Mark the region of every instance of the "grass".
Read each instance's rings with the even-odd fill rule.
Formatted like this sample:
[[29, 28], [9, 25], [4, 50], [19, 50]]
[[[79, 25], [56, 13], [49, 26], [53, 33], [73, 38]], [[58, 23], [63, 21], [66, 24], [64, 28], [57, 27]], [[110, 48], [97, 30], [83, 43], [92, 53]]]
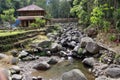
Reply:
[[13, 35], [20, 34], [27, 32], [27, 31], [22, 30], [10, 31], [4, 31], [0, 30], [0, 36], [9, 36]]
[[[32, 31], [34, 30], [17, 30], [13, 31], [5, 30], [0, 30], [0, 38], [2, 35], [2, 37], [6, 36], [10, 36], [14, 35], [21, 34]], [[46, 30], [44, 29], [38, 29], [41, 30]]]

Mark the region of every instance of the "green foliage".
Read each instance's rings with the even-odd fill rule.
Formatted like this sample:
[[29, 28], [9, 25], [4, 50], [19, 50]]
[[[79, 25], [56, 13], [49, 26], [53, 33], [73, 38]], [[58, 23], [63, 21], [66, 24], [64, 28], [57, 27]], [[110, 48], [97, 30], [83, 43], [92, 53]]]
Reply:
[[81, 55], [83, 51], [82, 47], [81, 49], [80, 47], [78, 50], [78, 55]]
[[[94, 7], [92, 12], [91, 13], [90, 22], [91, 20], [91, 25], [98, 28], [103, 28], [103, 29], [106, 33], [108, 31], [110, 26], [110, 22], [108, 21], [104, 18], [105, 16], [105, 12], [109, 10], [108, 5], [106, 4], [105, 4], [98, 6]], [[98, 0], [96, 0], [96, 1], [97, 1]], [[95, 3], [96, 3], [96, 2], [95, 1]], [[98, 4], [98, 3], [97, 2], [97, 4]]]
[[116, 29], [120, 31], [120, 8], [118, 9], [115, 11], [114, 11], [113, 15], [116, 22], [115, 27], [116, 25]]
[[103, 10], [101, 7], [95, 7], [91, 13], [92, 16], [90, 18], [91, 23], [97, 26], [100, 26], [103, 20], [102, 16], [104, 15]]
[[115, 41], [117, 39], [115, 34], [111, 34], [110, 36], [109, 34], [109, 40], [111, 41]]
[[15, 21], [14, 12], [16, 11], [13, 9], [7, 9], [9, 10], [4, 10], [2, 15], [1, 13], [0, 16], [3, 22], [10, 22]]
[[41, 52], [36, 54], [39, 56], [46, 56], [47, 55], [45, 51]]
[[39, 27], [37, 28], [41, 27], [44, 27], [46, 22], [45, 19], [37, 18], [35, 18], [35, 22], [30, 24], [31, 27]]
[[89, 23], [90, 14], [88, 13], [92, 10], [88, 8], [91, 8], [92, 7], [90, 2], [94, 1], [92, 0], [89, 2], [89, 0], [74, 0], [73, 3], [74, 6], [73, 7], [70, 12], [73, 14], [76, 14], [77, 15], [79, 19], [79, 23], [81, 24], [88, 25]]
[[38, 27], [36, 23], [31, 23], [30, 26], [33, 27]]
[[45, 19], [37, 18], [36, 17], [35, 22], [36, 24], [41, 27], [44, 27], [46, 22]]

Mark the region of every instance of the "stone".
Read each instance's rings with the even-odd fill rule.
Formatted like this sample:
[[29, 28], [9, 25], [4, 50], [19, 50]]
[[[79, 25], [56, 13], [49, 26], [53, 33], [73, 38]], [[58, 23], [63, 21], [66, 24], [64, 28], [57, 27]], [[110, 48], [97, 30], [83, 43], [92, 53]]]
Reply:
[[94, 54], [99, 52], [100, 48], [97, 44], [98, 43], [92, 42], [88, 42], [85, 48], [89, 53], [93, 53]]
[[95, 63], [95, 59], [92, 57], [88, 58], [86, 58], [81, 62], [84, 64], [88, 66], [89, 67], [93, 67]]
[[94, 42], [92, 38], [88, 37], [84, 37], [82, 38], [81, 39], [80, 46], [83, 48], [85, 48], [88, 42]]
[[29, 53], [23, 50], [24, 51], [21, 51], [18, 57], [21, 59], [28, 56], [29, 54]]
[[32, 77], [32, 80], [38, 80], [37, 77]]
[[88, 36], [93, 38], [96, 37], [97, 33], [98, 35], [98, 30], [95, 28], [90, 28], [86, 30], [86, 32], [88, 35]]
[[52, 56], [52, 55], [51, 51], [46, 51], [46, 55], [48, 56]]
[[13, 65], [16, 65], [19, 61], [19, 59], [15, 57], [12, 58], [10, 63]]
[[80, 47], [79, 46], [75, 46], [73, 50], [74, 52], [78, 52], [78, 51]]
[[67, 54], [65, 51], [60, 51], [60, 56], [64, 57], [68, 55]]
[[22, 80], [23, 76], [22, 78], [22, 75], [15, 74], [13, 75], [12, 76], [12, 80]]
[[54, 64], [58, 63], [58, 60], [56, 58], [52, 58], [46, 63], [50, 64]]
[[99, 77], [94, 80], [110, 80], [105, 76], [99, 76]]
[[48, 70], [51, 66], [46, 62], [41, 62], [35, 65], [34, 66], [33, 68], [37, 70]]
[[105, 71], [105, 75], [110, 77], [113, 78], [120, 78], [120, 68], [114, 67], [112, 68], [107, 68]]
[[19, 66], [12, 66], [10, 69], [11, 74], [19, 74], [21, 70]]
[[13, 56], [13, 57], [17, 57], [18, 55], [18, 51], [16, 50], [12, 50], [11, 53]]
[[35, 60], [35, 57], [33, 56], [28, 56], [23, 58], [22, 57], [22, 61], [28, 61]]
[[38, 43], [38, 47], [45, 48], [46, 48], [50, 47], [51, 43], [51, 41], [48, 40]]
[[63, 45], [62, 46], [68, 45], [66, 44], [67, 40], [66, 37], [64, 40], [64, 38], [59, 42]]
[[0, 53], [0, 59], [2, 59], [6, 57], [7, 57], [7, 55], [2, 53]]
[[53, 43], [52, 42], [51, 47], [52, 52], [56, 52], [62, 50], [62, 45], [61, 45], [57, 43]]
[[62, 80], [87, 80], [87, 79], [83, 73], [78, 69], [74, 69], [68, 72], [63, 73], [62, 78]]
[[38, 76], [37, 78], [38, 80], [42, 80], [44, 79], [40, 76]]
[[78, 45], [77, 44], [75, 41], [70, 41], [72, 42], [68, 43], [68, 46], [71, 48], [73, 48]]

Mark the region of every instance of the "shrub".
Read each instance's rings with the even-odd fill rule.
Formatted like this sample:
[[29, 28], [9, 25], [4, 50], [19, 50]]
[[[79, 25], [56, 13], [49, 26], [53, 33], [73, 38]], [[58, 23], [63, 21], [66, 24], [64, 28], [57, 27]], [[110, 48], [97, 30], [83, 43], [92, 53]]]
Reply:
[[110, 42], [111, 41], [115, 41], [117, 38], [115, 34], [111, 34], [109, 37]]
[[35, 22], [30, 24], [31, 27], [44, 27], [46, 22], [44, 19], [39, 18], [35, 18]]
[[9, 10], [5, 10], [4, 9], [3, 14], [0, 15], [0, 19], [1, 18], [3, 22], [10, 22], [10, 23], [14, 21], [15, 21], [14, 12], [16, 11], [13, 9], [7, 9]]

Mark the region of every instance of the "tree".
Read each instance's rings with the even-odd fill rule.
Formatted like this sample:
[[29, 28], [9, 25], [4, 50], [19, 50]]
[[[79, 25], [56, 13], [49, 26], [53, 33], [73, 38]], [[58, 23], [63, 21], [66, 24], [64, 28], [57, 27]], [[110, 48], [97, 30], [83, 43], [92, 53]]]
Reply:
[[79, 19], [79, 23], [84, 25], [87, 26], [90, 24], [89, 17], [90, 19], [90, 11], [88, 10], [92, 10], [88, 8], [90, 8], [93, 7], [89, 5], [92, 4], [92, 1], [94, 0], [91, 0], [91, 3], [88, 1], [90, 0], [74, 0], [73, 3], [73, 8], [71, 9], [71, 13], [74, 14], [76, 14], [77, 15]]
[[59, 17], [59, 0], [49, 0], [49, 13], [50, 13], [52, 17], [57, 18]]
[[10, 22], [10, 23], [14, 21], [15, 19], [14, 14], [15, 10], [13, 9], [7, 9], [9, 10], [5, 10], [4, 9], [3, 14], [0, 15], [1, 18], [3, 22]]
[[59, 17], [64, 18], [66, 18], [70, 16], [70, 10], [71, 6], [69, 2], [66, 0], [62, 0], [60, 3], [59, 13]]

